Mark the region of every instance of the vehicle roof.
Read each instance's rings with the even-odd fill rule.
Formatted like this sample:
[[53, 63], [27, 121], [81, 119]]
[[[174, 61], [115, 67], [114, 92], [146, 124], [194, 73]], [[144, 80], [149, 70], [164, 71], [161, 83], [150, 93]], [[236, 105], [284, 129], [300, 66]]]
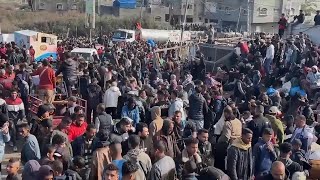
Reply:
[[72, 50], [71, 53], [92, 53], [98, 51], [96, 49], [92, 48], [76, 48]]
[[13, 32], [16, 33], [28, 36], [32, 36], [37, 35], [38, 32], [31, 30], [22, 30], [21, 31], [17, 31]]
[[122, 29], [117, 29], [117, 31], [122, 31], [130, 33], [134, 33], [135, 31], [134, 30]]

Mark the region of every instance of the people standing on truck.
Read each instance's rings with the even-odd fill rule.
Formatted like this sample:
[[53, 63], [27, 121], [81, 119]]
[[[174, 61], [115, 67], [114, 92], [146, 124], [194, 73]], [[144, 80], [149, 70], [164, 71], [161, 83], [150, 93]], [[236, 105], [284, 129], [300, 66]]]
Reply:
[[36, 88], [38, 88], [39, 98], [40, 99], [45, 103], [50, 103], [50, 104], [54, 101], [55, 95], [55, 90], [54, 90], [56, 86], [55, 72], [54, 71], [50, 66], [49, 62], [46, 59], [42, 61], [42, 67], [39, 67], [33, 74], [32, 72], [32, 76], [34, 76], [38, 75], [39, 77], [39, 86]]
[[63, 79], [67, 88], [68, 95], [69, 97], [72, 96], [72, 87], [77, 84], [78, 79], [77, 74], [77, 63], [73, 58], [72, 60], [71, 52], [70, 54], [69, 52], [65, 54], [66, 59], [62, 64], [58, 70], [57, 70], [55, 75], [58, 76], [61, 72], [63, 75]]
[[286, 18], [284, 13], [283, 13], [280, 18], [279, 23], [278, 21], [279, 26], [279, 30], [278, 33], [280, 38], [282, 39], [283, 36], [286, 28], [287, 28], [287, 24], [288, 22], [287, 18]]
[[318, 10], [317, 9], [316, 14], [314, 18], [315, 26], [320, 25], [320, 10]]
[[32, 47], [34, 46], [30, 46], [29, 51], [30, 57], [30, 61], [28, 62], [33, 63], [35, 60], [35, 53], [36, 53], [34, 48]]
[[294, 19], [292, 23], [293, 23], [292, 26], [295, 26], [299, 24], [303, 24], [305, 20], [305, 15], [303, 10], [298, 11], [300, 12], [300, 14], [295, 16], [294, 15]]

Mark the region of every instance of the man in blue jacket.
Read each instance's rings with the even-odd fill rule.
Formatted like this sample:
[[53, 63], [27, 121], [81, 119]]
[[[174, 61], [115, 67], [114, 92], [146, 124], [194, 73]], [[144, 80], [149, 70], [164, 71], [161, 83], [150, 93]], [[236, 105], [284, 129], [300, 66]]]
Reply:
[[277, 155], [274, 148], [273, 144], [270, 142], [274, 132], [271, 128], [265, 128], [263, 132], [262, 138], [260, 138], [258, 142], [254, 145], [253, 152], [254, 166], [254, 173], [255, 177], [262, 176], [266, 174], [270, 171], [272, 164], [277, 159]]

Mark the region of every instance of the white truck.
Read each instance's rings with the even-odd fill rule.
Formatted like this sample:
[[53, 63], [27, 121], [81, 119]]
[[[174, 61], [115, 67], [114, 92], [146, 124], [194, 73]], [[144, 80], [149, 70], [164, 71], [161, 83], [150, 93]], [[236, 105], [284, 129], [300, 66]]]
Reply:
[[[167, 30], [147, 29], [132, 30], [124, 29], [119, 29], [114, 32], [112, 39], [113, 42], [130, 42], [142, 40], [147, 41], [145, 40], [151, 39], [155, 41], [156, 42], [169, 42], [167, 41], [174, 42], [180, 42], [181, 36], [181, 30]], [[192, 40], [193, 39], [197, 37], [201, 34], [205, 34], [201, 31], [184, 31], [182, 39], [183, 42]]]

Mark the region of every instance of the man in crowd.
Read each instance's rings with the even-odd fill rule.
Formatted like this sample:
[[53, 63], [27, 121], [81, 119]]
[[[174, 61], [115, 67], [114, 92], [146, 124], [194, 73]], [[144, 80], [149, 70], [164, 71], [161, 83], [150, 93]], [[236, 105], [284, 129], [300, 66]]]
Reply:
[[25, 139], [25, 143], [24, 144], [21, 153], [21, 161], [24, 165], [26, 163], [30, 160], [39, 160], [41, 157], [39, 145], [37, 139], [34, 135], [30, 134], [30, 128], [28, 124], [27, 123], [23, 123], [18, 126], [18, 131], [21, 136]]
[[291, 178], [294, 173], [302, 171], [302, 167], [296, 162], [292, 161], [292, 159], [290, 157], [292, 153], [292, 145], [290, 143], [286, 142], [282, 144], [279, 147], [280, 152], [279, 161], [283, 162], [284, 166], [285, 164], [286, 169], [289, 173], [288, 178]]
[[195, 88], [195, 92], [189, 97], [189, 108], [188, 119], [193, 123], [194, 123], [197, 129], [201, 129], [204, 128], [204, 124], [205, 114], [207, 114], [208, 108], [208, 107], [204, 98], [202, 94], [201, 95], [202, 89], [200, 86], [196, 86]]
[[253, 176], [253, 159], [251, 145], [251, 141], [253, 136], [253, 132], [249, 129], [246, 128], [242, 130], [242, 134], [241, 138], [236, 139], [228, 149], [227, 162], [227, 173], [231, 179], [232, 180], [247, 179], [251, 179]]
[[176, 168], [174, 160], [170, 157], [165, 155], [165, 144], [161, 141], [159, 141], [154, 144], [154, 154], [156, 161], [153, 165], [150, 174], [150, 180], [155, 180], [170, 179], [174, 179], [176, 176]]
[[17, 180], [21, 179], [18, 173], [18, 172], [20, 169], [20, 161], [17, 159], [11, 158], [11, 160], [10, 158], [7, 166], [6, 169], [8, 175], [7, 176], [6, 180]]
[[91, 163], [92, 155], [94, 151], [97, 147], [97, 139], [95, 139], [96, 131], [96, 127], [95, 129], [94, 125], [89, 125], [88, 127], [87, 125], [86, 131], [84, 134], [76, 138], [72, 143], [72, 147], [74, 156], [81, 156], [85, 158], [86, 163], [86, 167], [89, 167]]
[[50, 104], [54, 101], [55, 95], [54, 89], [56, 88], [56, 84], [55, 73], [53, 69], [51, 68], [49, 63], [47, 60], [43, 60], [42, 62], [42, 66], [38, 68], [35, 72], [30, 75], [35, 76], [39, 76], [40, 81], [39, 82], [38, 90], [39, 94], [39, 99], [43, 100], [44, 103], [50, 103]]
[[105, 172], [103, 176], [103, 180], [119, 180], [119, 169], [113, 164], [108, 164], [105, 168], [104, 172], [105, 170]]
[[140, 137], [137, 135], [130, 135], [128, 139], [129, 149], [130, 149], [126, 155], [124, 157], [125, 160], [138, 163], [141, 166], [136, 174], [136, 178], [138, 179], [145, 180], [148, 178], [152, 165], [150, 157], [144, 152], [139, 148], [140, 142]]
[[274, 147], [271, 141], [271, 139], [274, 133], [272, 129], [271, 128], [267, 128], [263, 130], [262, 138], [254, 145], [252, 155], [253, 153], [254, 173], [255, 177], [261, 176], [266, 174], [270, 171], [272, 163], [277, 160], [277, 155]]

